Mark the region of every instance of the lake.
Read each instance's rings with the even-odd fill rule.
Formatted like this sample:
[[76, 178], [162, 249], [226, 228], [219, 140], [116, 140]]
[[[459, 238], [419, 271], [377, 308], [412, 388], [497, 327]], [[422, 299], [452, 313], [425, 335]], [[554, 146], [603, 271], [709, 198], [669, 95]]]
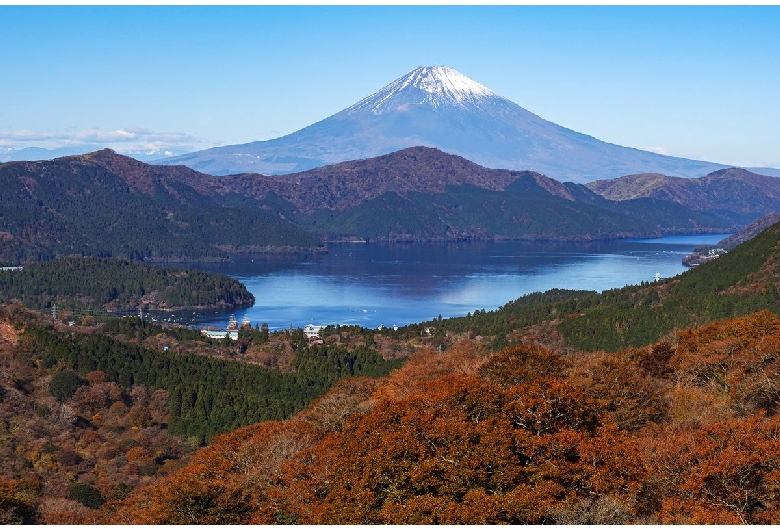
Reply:
[[[416, 323], [442, 317], [463, 316], [478, 309], [495, 309], [525, 294], [557, 288], [601, 291], [654, 280], [656, 272], [665, 278], [685, 272], [681, 259], [699, 245], [713, 245], [730, 234], [705, 234], [644, 240], [637, 239], [587, 243], [532, 242], [489, 242], [409, 244], [371, 244], [349, 243], [327, 244], [328, 254], [313, 256], [264, 256], [241, 257], [228, 264], [199, 264], [198, 269], [226, 274], [243, 282], [256, 298], [254, 307], [233, 312], [240, 322], [245, 315], [253, 325], [267, 323], [272, 330], [304, 326], [309, 323], [320, 325], [335, 324], [358, 325], [370, 328]], [[226, 327], [230, 313], [183, 314], [182, 322]]]

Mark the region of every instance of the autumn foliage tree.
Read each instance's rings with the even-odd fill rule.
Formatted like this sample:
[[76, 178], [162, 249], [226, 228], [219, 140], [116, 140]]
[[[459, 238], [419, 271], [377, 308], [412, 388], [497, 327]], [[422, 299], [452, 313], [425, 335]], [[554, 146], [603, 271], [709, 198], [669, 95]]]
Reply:
[[[558, 379], [543, 379], [505, 391], [496, 384], [478, 377], [454, 376], [432, 381], [424, 390], [405, 399], [379, 402], [367, 415], [354, 417], [342, 432], [330, 435], [290, 466], [278, 489], [303, 494], [306, 500], [298, 506], [287, 504], [284, 512], [303, 523], [354, 524], [475, 524], [555, 522], [553, 507], [569, 498], [613, 493], [631, 512], [644, 470], [638, 465], [634, 447], [618, 439], [615, 428], [603, 428], [593, 402], [576, 388]], [[614, 475], [614, 480], [595, 478]]]
[[[290, 420], [257, 424], [218, 437], [198, 453], [191, 464], [120, 501], [108, 502], [94, 522], [165, 524], [179, 523], [332, 524], [660, 524], [777, 524], [780, 511], [780, 429], [776, 395], [780, 342], [780, 319], [765, 311], [670, 334], [656, 344], [619, 351], [563, 354], [532, 344], [514, 345], [493, 354], [464, 342], [445, 352], [423, 351], [384, 379], [347, 379]], [[125, 457], [139, 461], [147, 455], [140, 449], [132, 449]]]
[[679, 430], [654, 439], [648, 439], [648, 449], [644, 456], [662, 496], [659, 514], [661, 522], [670, 524], [780, 524], [780, 431], [777, 421], [760, 414], [747, 419], [734, 419], [693, 430]]

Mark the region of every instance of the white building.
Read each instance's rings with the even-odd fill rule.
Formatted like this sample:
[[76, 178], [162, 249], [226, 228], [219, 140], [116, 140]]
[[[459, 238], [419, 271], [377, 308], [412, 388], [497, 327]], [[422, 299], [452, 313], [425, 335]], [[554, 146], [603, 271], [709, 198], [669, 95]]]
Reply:
[[201, 331], [202, 335], [210, 338], [219, 339], [223, 339], [228, 337], [232, 340], [238, 340], [238, 330], [205, 330], [205, 329]]
[[319, 336], [320, 331], [325, 327], [323, 326], [316, 326], [312, 324], [307, 324], [303, 329], [304, 334], [310, 339], [315, 336]]

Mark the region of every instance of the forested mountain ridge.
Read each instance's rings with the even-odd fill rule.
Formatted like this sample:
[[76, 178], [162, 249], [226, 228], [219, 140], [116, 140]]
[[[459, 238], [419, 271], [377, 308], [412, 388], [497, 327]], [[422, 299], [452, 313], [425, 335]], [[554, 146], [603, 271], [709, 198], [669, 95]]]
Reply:
[[[470, 186], [493, 191], [501, 191], [522, 176], [527, 176], [562, 195], [567, 192], [560, 183], [538, 173], [526, 171], [493, 170], [481, 166], [459, 156], [447, 154], [437, 149], [424, 147], [414, 147], [369, 159], [357, 160], [326, 166], [284, 176], [275, 176], [262, 181], [262, 187], [241, 189], [242, 193], [263, 199], [269, 191], [292, 203], [299, 211], [306, 213], [323, 208], [340, 211], [347, 210], [389, 192], [404, 196], [411, 192], [430, 194], [443, 193], [449, 186]], [[255, 175], [245, 174], [221, 178], [231, 190], [238, 190], [239, 182], [245, 179], [250, 179]]]
[[[734, 231], [765, 214], [780, 209], [780, 202], [767, 197], [766, 190], [778, 185], [780, 179], [751, 174], [742, 170], [724, 170], [703, 178], [695, 191], [701, 200], [681, 203], [672, 195], [635, 195], [628, 197], [601, 196], [598, 187], [558, 181], [535, 172], [488, 169], [463, 158], [428, 147], [413, 147], [373, 158], [352, 161], [276, 177], [246, 174], [221, 177], [221, 192], [227, 197], [250, 197], [271, 211], [276, 211], [324, 239], [361, 238], [388, 240], [401, 237], [416, 240], [498, 237], [540, 239], [601, 239], [683, 233]], [[576, 219], [580, 230], [572, 226], [558, 226], [546, 215], [547, 209], [533, 203], [542, 199], [554, 201], [568, 219]], [[524, 200], [521, 208], [525, 213], [521, 219], [513, 215], [506, 216], [506, 210]], [[482, 190], [478, 205], [463, 200], [471, 190]], [[598, 224], [591, 221], [595, 215], [610, 219], [599, 234]], [[367, 211], [385, 211], [377, 220], [366, 215]], [[547, 230], [525, 226], [528, 220]]]
[[[776, 206], [762, 188], [731, 186], [728, 192], [713, 184], [714, 195], [695, 204], [651, 196], [638, 196], [629, 200], [609, 200], [581, 184], [559, 182], [534, 172], [489, 169], [433, 148], [415, 147], [370, 159], [353, 161], [277, 177], [249, 174], [215, 177], [180, 166], [152, 166], [107, 150], [44, 162], [14, 162], [0, 165], [0, 183], [6, 191], [0, 199], [0, 261], [16, 264], [72, 254], [151, 260], [225, 259], [237, 252], [308, 250], [327, 240], [424, 241], [475, 239], [585, 240], [659, 236], [663, 234], [734, 231]], [[724, 194], [742, 201], [732, 210]]]
[[[608, 200], [581, 184], [563, 183], [534, 172], [488, 169], [460, 157], [427, 147], [414, 147], [369, 159], [346, 162], [273, 178], [248, 174], [223, 177], [224, 185], [238, 194], [255, 198], [269, 208], [277, 208], [300, 226], [326, 239], [361, 238], [376, 240], [408, 239], [417, 241], [468, 238], [502, 238], [582, 240], [630, 237], [652, 237], [670, 233], [725, 232], [735, 228], [735, 221], [715, 208], [710, 211], [700, 211], [673, 202], [641, 197], [629, 202]], [[550, 216], [551, 210], [560, 210], [560, 216]], [[368, 212], [380, 212], [377, 217]]]
[[655, 282], [647, 282], [601, 292], [552, 290], [545, 293], [533, 293], [508, 303], [494, 311], [478, 311], [465, 317], [455, 317], [440, 323], [420, 323], [419, 327], [438, 325], [452, 332], [494, 337], [500, 345], [511, 342], [535, 328], [541, 340], [557, 347], [589, 351], [601, 349], [612, 351], [632, 346], [641, 346], [658, 340], [677, 329], [705, 324], [717, 319], [741, 316], [766, 308], [780, 315], [780, 223], [774, 225], [720, 257], [674, 277]]
[[769, 214], [760, 218], [749, 225], [742, 230], [720, 241], [716, 246], [721, 247], [727, 250], [731, 250], [738, 245], [750, 240], [776, 223], [780, 222], [780, 212]]
[[751, 223], [738, 232], [731, 235], [723, 239], [714, 245], [708, 245], [695, 248], [693, 252], [683, 258], [682, 264], [689, 267], [697, 266], [701, 264], [720, 257], [724, 251], [728, 251], [740, 244], [746, 242], [773, 225], [780, 222], [780, 213], [772, 213], [762, 217]]
[[653, 174], [631, 175], [609, 180], [601, 180], [585, 184], [587, 188], [612, 201], [628, 201], [643, 198], [650, 198], [678, 204], [699, 212], [718, 212], [736, 224], [746, 224], [764, 215], [780, 211], [780, 178], [757, 174], [744, 169], [728, 168], [719, 170], [698, 178], [684, 178]]
[[293, 247], [309, 249], [318, 245], [318, 240], [280, 218], [256, 208], [220, 204], [214, 195], [199, 192], [188, 183], [195, 181], [215, 179], [178, 166], [161, 170], [105, 150], [91, 154], [38, 162], [11, 162], [0, 165], [0, 186], [4, 191], [0, 196], [0, 261], [17, 264], [73, 254], [155, 260], [228, 259], [232, 252], [266, 250], [270, 248]]

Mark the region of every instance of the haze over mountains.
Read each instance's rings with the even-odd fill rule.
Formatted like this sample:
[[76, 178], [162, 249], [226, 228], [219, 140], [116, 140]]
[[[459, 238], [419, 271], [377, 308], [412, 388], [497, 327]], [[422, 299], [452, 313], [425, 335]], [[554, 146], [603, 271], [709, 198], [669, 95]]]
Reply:
[[[105, 145], [92, 144], [90, 145], [78, 145], [50, 149], [39, 147], [26, 147], [20, 148], [4, 146], [0, 146], [0, 163], [15, 161], [27, 161], [50, 160], [56, 158], [84, 154], [105, 149]], [[144, 150], [140, 149], [121, 150], [122, 154], [129, 156], [138, 160], [148, 162], [157, 160], [162, 156], [173, 156], [184, 154], [184, 151], [180, 149], [169, 149], [148, 149]]]
[[699, 177], [727, 166], [720, 164], [673, 157], [607, 143], [545, 120], [453, 69], [444, 66], [426, 67], [421, 66], [394, 81], [369, 97], [330, 117], [291, 134], [275, 139], [214, 148], [161, 160], [160, 164], [183, 164], [202, 172], [218, 175], [252, 172], [267, 174], [292, 173], [339, 162], [373, 157], [413, 146], [435, 147], [449, 153], [459, 155], [485, 167], [534, 171], [561, 181], [586, 182], [640, 173], [655, 173], [683, 177]]
[[[0, 145], [0, 162], [45, 160], [97, 151], [107, 147], [138, 160], [166, 165], [182, 164], [207, 174], [222, 175], [250, 172], [269, 175], [299, 172], [340, 162], [370, 158], [415, 146], [434, 147], [451, 154], [456, 154], [487, 168], [535, 171], [563, 182], [583, 183], [635, 174], [653, 173], [681, 177], [698, 177], [729, 166], [718, 163], [674, 157], [608, 143], [545, 120], [453, 69], [444, 66], [426, 67], [420, 66], [371, 95], [336, 114], [293, 133], [276, 139], [217, 147], [189, 153], [183, 145], [149, 148], [124, 148], [120, 145], [80, 144], [48, 149], [41, 147]], [[747, 169], [762, 175], [780, 176], [780, 168], [752, 167]]]

